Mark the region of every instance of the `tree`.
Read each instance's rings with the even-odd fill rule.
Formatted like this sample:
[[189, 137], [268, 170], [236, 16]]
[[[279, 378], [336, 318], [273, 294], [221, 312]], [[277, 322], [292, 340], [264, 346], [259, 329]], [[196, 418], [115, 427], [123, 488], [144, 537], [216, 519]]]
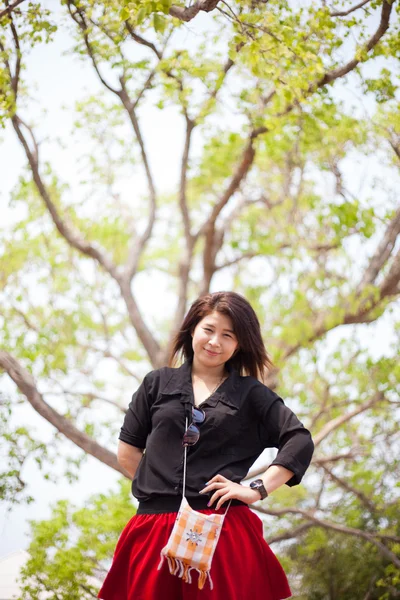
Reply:
[[[394, 195], [400, 153], [395, 62], [399, 51], [398, 2], [364, 2], [351, 6], [338, 3], [292, 7], [285, 2], [216, 4], [205, 28], [200, 24], [189, 44], [180, 37], [182, 23], [166, 4], [63, 1], [67, 28], [75, 38], [73, 53], [91, 64], [103, 91], [78, 102], [76, 134], [97, 150], [76, 158], [86, 175], [76, 193], [44, 159], [38, 131], [25, 115], [29, 92], [22, 78], [25, 54], [39, 42], [51, 42], [62, 20], [36, 3], [10, 3], [2, 13], [0, 93], [4, 124], [12, 127], [26, 156], [27, 166], [14, 190], [10, 207], [23, 207], [24, 215], [4, 230], [2, 246], [2, 377], [15, 383], [14, 403], [22, 398], [74, 446], [122, 473], [112, 450], [126, 405], [115, 401], [150, 369], [165, 365], [176, 329], [193, 298], [218, 286], [223, 273], [234, 289], [245, 294], [257, 309], [275, 368], [264, 381], [283, 396], [313, 431], [317, 449], [306, 488], [279, 493], [258, 511], [271, 515], [269, 541], [290, 546], [307, 533], [312, 557], [315, 530], [333, 531], [377, 552], [384, 569], [389, 568], [382, 591], [393, 585], [400, 563], [396, 525], [389, 515], [399, 501], [395, 486], [399, 369], [395, 358], [398, 327], [400, 209]], [[155, 110], [179, 113], [184, 131], [177, 191], [159, 190], [142, 124], [143, 111], [150, 106]], [[157, 290], [177, 300], [169, 314], [146, 315], [140, 305], [137, 283], [145, 273], [157, 278]], [[359, 331], [369, 325], [371, 333], [388, 317], [394, 329], [393, 347], [377, 357], [360, 343]], [[393, 179], [367, 180], [368, 192], [357, 192], [347, 173], [355, 158], [367, 165], [373, 156]], [[349, 85], [357, 94], [364, 93], [373, 106], [367, 118], [357, 106], [352, 112], [338, 97]], [[133, 199], [122, 192], [121, 182], [132, 174], [147, 187]], [[99, 405], [109, 410], [102, 422], [97, 415]], [[15, 447], [17, 436], [8, 437], [10, 453]], [[2, 478], [15, 486], [7, 470]], [[113, 388], [106, 384], [112, 368]]]
[[105, 576], [110, 565], [110, 560], [122, 528], [130, 519], [135, 511], [129, 495], [129, 486], [127, 481], [121, 481], [118, 492], [93, 496], [84, 507], [78, 509], [65, 501], [59, 501], [53, 508], [51, 519], [40, 522], [31, 521], [33, 537], [29, 550], [31, 557], [22, 570], [22, 599], [37, 600], [43, 597], [43, 593], [57, 592], [56, 599], [61, 600], [76, 600], [89, 599], [97, 596], [99, 584]]

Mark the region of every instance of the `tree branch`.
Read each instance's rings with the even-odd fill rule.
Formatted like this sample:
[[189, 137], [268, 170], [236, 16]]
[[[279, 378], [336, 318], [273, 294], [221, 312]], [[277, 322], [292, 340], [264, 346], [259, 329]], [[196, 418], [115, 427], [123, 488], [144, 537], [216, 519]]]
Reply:
[[[169, 355], [175, 332], [182, 321], [186, 308], [189, 277], [194, 245], [199, 235], [192, 235], [191, 230], [190, 216], [187, 204], [187, 175], [191, 140], [193, 131], [196, 125], [196, 119], [190, 118], [186, 106], [182, 102], [182, 109], [186, 123], [186, 131], [184, 149], [181, 164], [181, 172], [179, 192], [179, 204], [183, 222], [185, 241], [185, 250], [181, 257], [179, 264], [179, 280], [178, 301], [174, 319], [174, 323], [171, 329], [171, 335], [165, 350], [165, 357]], [[230, 59], [225, 63], [222, 73], [222, 77], [218, 79], [217, 83], [203, 104], [203, 109], [208, 104], [206, 103], [216, 98], [223, 81], [229, 71], [233, 65], [233, 61]], [[170, 69], [166, 74], [177, 82], [180, 91], [183, 92], [184, 86], [183, 81], [176, 76]], [[198, 114], [201, 118], [202, 109], [200, 109]]]
[[[129, 269], [125, 275], [120, 274], [117, 267], [105, 253], [94, 245], [89, 243], [64, 220], [60, 216], [48, 193], [39, 173], [38, 158], [38, 147], [34, 140], [35, 153], [31, 151], [21, 129], [22, 122], [18, 115], [14, 115], [12, 122], [15, 130], [25, 150], [37, 189], [47, 208], [58, 231], [71, 246], [83, 254], [92, 258], [98, 262], [118, 284], [127, 307], [130, 319], [153, 365], [158, 365], [160, 358], [160, 347], [145, 323], [132, 293]], [[151, 213], [149, 224], [141, 240], [149, 236], [149, 230], [154, 220], [154, 214]], [[34, 138], [32, 130], [24, 125], [30, 132], [33, 140]], [[131, 258], [131, 271], [133, 263]]]
[[399, 293], [400, 271], [400, 249], [395, 256], [393, 260], [392, 264], [387, 274], [380, 287], [380, 299], [393, 295], [397, 295]]
[[53, 585], [50, 586], [50, 585], [46, 583], [45, 579], [41, 577], [37, 571], [36, 571], [34, 576], [39, 582], [43, 587], [46, 590], [47, 594], [52, 594], [55, 599], [56, 600], [62, 600], [61, 598], [53, 588]]
[[249, 260], [255, 257], [260, 255], [258, 251], [247, 251], [249, 252], [245, 252], [241, 255], [233, 259], [227, 260], [224, 262], [215, 266], [214, 272], [227, 268], [236, 264], [245, 259]]
[[[98, 596], [97, 593], [92, 591], [88, 586], [80, 582], [79, 585], [80, 589], [81, 588], [92, 597], [95, 598], [99, 597]], [[100, 586], [96, 585], [96, 588]], [[99, 584], [101, 585], [100, 581]]]
[[127, 307], [129, 316], [138, 336], [144, 347], [148, 355], [153, 368], [158, 368], [163, 366], [163, 356], [159, 344], [144, 321], [131, 289], [131, 282], [128, 277], [120, 277], [118, 281], [122, 296]]
[[183, 319], [186, 309], [188, 291], [188, 287], [190, 279], [190, 271], [193, 253], [194, 243], [194, 238], [191, 232], [191, 227], [190, 216], [187, 203], [187, 175], [192, 134], [196, 125], [195, 121], [190, 119], [185, 112], [186, 128], [185, 141], [181, 164], [181, 170], [179, 190], [179, 205], [183, 223], [185, 243], [185, 248], [179, 260], [179, 279], [178, 300], [175, 312], [174, 321], [166, 349], [166, 359], [169, 354], [171, 349], [175, 333]]
[[371, 399], [356, 408], [329, 421], [317, 434], [313, 436], [314, 446], [317, 447], [328, 435], [353, 418], [371, 408], [379, 402], [387, 400], [382, 392], [376, 392]]
[[139, 378], [135, 374], [124, 362], [121, 358], [112, 353], [108, 346], [106, 349], [101, 349], [94, 346], [90, 344], [84, 343], [78, 343], [77, 346], [84, 349], [89, 350], [93, 352], [101, 354], [105, 358], [109, 358], [115, 361], [128, 376], [136, 379], [140, 383]]
[[[326, 72], [324, 76], [316, 82], [310, 84], [304, 93], [303, 98], [307, 97], [318, 89], [333, 82], [337, 79], [346, 75], [357, 67], [362, 60], [357, 56], [361, 57], [364, 52], [368, 53], [372, 49], [376, 46], [387, 30], [389, 26], [390, 18], [394, 2], [390, 2], [387, 0], [383, 0], [380, 23], [376, 31], [362, 48], [360, 48], [355, 57], [350, 61], [344, 65], [330, 71]], [[294, 108], [300, 104], [299, 99], [296, 100], [287, 105], [286, 108], [274, 116], [284, 116], [291, 112]], [[268, 97], [268, 100], [275, 96], [276, 90], [272, 90]]]
[[368, 266], [357, 288], [357, 292], [361, 293], [366, 286], [374, 283], [380, 271], [389, 258], [394, 248], [397, 238], [400, 233], [400, 206], [395, 215], [388, 225], [384, 235], [375, 252], [371, 258]]
[[[137, 270], [139, 261], [145, 246], [151, 235], [155, 220], [156, 204], [156, 193], [144, 143], [135, 110], [135, 105], [129, 97], [123, 76], [120, 76], [121, 90], [114, 89], [105, 82], [96, 66], [96, 61], [87, 35], [85, 19], [83, 12], [77, 9], [75, 13], [69, 12], [81, 30], [85, 40], [85, 45], [94, 65], [99, 78], [105, 87], [118, 96], [127, 111], [141, 150], [142, 159], [149, 187], [150, 203], [149, 217], [146, 228], [139, 240], [134, 242], [128, 252], [128, 259], [123, 273], [116, 279], [118, 283], [132, 323], [149, 356], [152, 366], [160, 366], [161, 355], [159, 345], [144, 322], [131, 289], [131, 282]], [[68, 0], [68, 6], [73, 5], [72, 0]], [[144, 43], [143, 38], [139, 43]], [[78, 14], [80, 19], [75, 18]]]
[[200, 11], [209, 12], [215, 9], [219, 1], [220, 0], [197, 0], [194, 4], [188, 7], [184, 7], [172, 5], [169, 11], [170, 15], [180, 20], [187, 22], [191, 21]]
[[23, 2], [26, 0], [14, 0], [16, 1], [11, 4], [5, 9], [0, 12], [0, 19], [5, 16], [8, 15]]
[[[118, 275], [116, 266], [106, 254], [93, 245], [88, 242], [81, 236], [79, 232], [73, 230], [71, 225], [61, 218], [55, 205], [52, 201], [42, 180], [39, 170], [39, 155], [38, 146], [31, 128], [22, 121], [16, 113], [12, 118], [12, 124], [25, 151], [37, 189], [57, 229], [61, 235], [69, 244], [80, 252], [96, 260], [114, 279], [118, 280]], [[27, 141], [22, 131], [22, 127], [27, 129], [33, 141], [34, 150], [31, 150]]]
[[135, 240], [128, 253], [129, 258], [125, 267], [125, 272], [123, 276], [127, 282], [131, 282], [136, 273], [139, 261], [146, 244], [150, 238], [155, 221], [156, 211], [156, 192], [144, 142], [141, 132], [134, 105], [129, 97], [123, 78], [120, 78], [121, 86], [121, 92], [116, 92], [128, 114], [137, 139], [140, 147], [142, 160], [145, 171], [149, 189], [150, 205], [148, 221], [146, 228], [139, 240]]
[[[119, 92], [105, 81], [101, 73], [95, 57], [89, 40], [88, 31], [88, 25], [86, 22], [83, 9], [79, 8], [75, 3], [74, 0], [67, 0], [67, 7], [70, 14], [72, 18], [78, 26], [80, 28], [85, 45], [89, 58], [90, 58], [97, 75], [103, 85], [110, 91], [116, 94]], [[75, 11], [71, 10], [72, 5], [75, 9]], [[79, 15], [79, 18], [76, 16]]]
[[[329, 331], [340, 325], [344, 325], [369, 322], [372, 320], [371, 313], [378, 308], [383, 300], [399, 295], [400, 291], [400, 249], [393, 259], [391, 266], [383, 281], [366, 295], [362, 296], [362, 289], [357, 290], [344, 299], [341, 305], [342, 313], [337, 321], [332, 321], [332, 311], [331, 310], [315, 314], [313, 321], [313, 331], [306, 340], [302, 340], [287, 348], [283, 357], [286, 359], [293, 354], [305, 343], [310, 343], [321, 337]], [[387, 253], [390, 246], [389, 242], [383, 256]]]
[[186, 117], [186, 129], [184, 149], [181, 162], [181, 170], [179, 190], [179, 204], [183, 222], [185, 239], [187, 247], [191, 247], [193, 240], [191, 233], [191, 226], [189, 213], [187, 203], [187, 175], [189, 158], [191, 139], [196, 123], [187, 116]]
[[397, 145], [393, 140], [389, 140], [389, 143], [396, 155], [399, 160], [400, 160], [400, 144], [397, 143]]
[[[132, 102], [127, 91], [125, 81], [123, 75], [119, 78], [121, 86], [119, 90], [115, 89], [105, 81], [100, 72], [91, 45], [87, 31], [88, 29], [83, 10], [76, 7], [73, 0], [68, 0], [68, 8], [71, 16], [80, 29], [85, 43], [86, 49], [101, 83], [118, 97], [127, 111], [137, 139], [140, 147], [143, 164], [148, 182], [150, 198], [150, 212], [148, 222], [145, 230], [139, 240], [135, 241], [128, 253], [129, 258], [125, 268], [125, 272], [123, 276], [129, 283], [132, 280], [137, 270], [138, 263], [143, 252], [145, 246], [151, 234], [155, 220], [156, 204], [156, 192], [143, 139], [140, 128], [135, 109], [136, 104]], [[134, 33], [132, 29], [127, 28], [133, 38], [140, 43], [151, 47], [159, 59], [163, 56], [153, 45]], [[72, 11], [70, 6], [74, 6], [76, 10]], [[151, 79], [147, 82], [148, 86]]]
[[62, 392], [56, 392], [51, 390], [42, 392], [42, 397], [49, 396], [63, 396], [68, 395], [73, 396], [79, 398], [88, 398], [89, 402], [98, 400], [114, 406], [120, 410], [124, 414], [126, 415], [127, 409], [114, 400], [105, 397], [96, 393], [85, 391], [73, 391], [63, 388], [61, 385]]
[[16, 312], [23, 320], [27, 328], [38, 333], [39, 333], [39, 331], [38, 327], [34, 325], [22, 310], [15, 306], [11, 306], [12, 310]]
[[266, 542], [270, 545], [279, 542], [296, 538], [302, 535], [307, 532], [310, 528], [315, 527], [315, 524], [311, 522], [307, 523], [304, 523], [295, 529], [291, 529], [285, 533], [270, 538], [266, 538]]
[[371, 1], [372, 0], [363, 0], [363, 1], [347, 10], [348, 11], [333, 11], [328, 14], [333, 17], [346, 16], [357, 10], [365, 5]]
[[135, 33], [129, 21], [125, 21], [125, 25], [127, 30], [134, 41], [151, 49], [156, 55], [159, 60], [163, 59], [162, 58], [162, 52], [160, 52], [152, 42], [150, 42], [141, 36]]
[[359, 490], [353, 487], [346, 481], [340, 477], [334, 474], [332, 470], [328, 468], [325, 464], [320, 464], [321, 468], [327, 473], [330, 479], [336, 483], [345, 490], [351, 494], [359, 499], [361, 503], [365, 506], [370, 513], [374, 515], [377, 511], [377, 507], [370, 501], [368, 497]]
[[[5, 55], [4, 61], [10, 78], [11, 83], [11, 87], [13, 91], [14, 95], [14, 102], [16, 103], [18, 94], [18, 90], [20, 74], [21, 66], [21, 54], [18, 34], [12, 18], [11, 11], [9, 14], [10, 23], [10, 27], [15, 48], [16, 53], [16, 57], [14, 73], [12, 71], [10, 63]], [[0, 41], [0, 50], [5, 53], [5, 49], [2, 43]], [[7, 8], [12, 8], [11, 6]]]
[[[162, 52], [158, 51], [155, 45], [135, 33], [129, 23], [124, 22], [128, 32], [135, 41], [140, 44], [148, 47], [152, 49], [160, 61], [162, 58]], [[146, 90], [151, 89], [151, 83], [156, 73], [156, 69], [153, 69], [149, 74], [141, 90], [133, 103], [133, 107], [136, 109]], [[114, 45], [119, 46], [112, 34], [102, 23], [98, 22], [92, 17], [88, 17], [90, 22], [108, 37]], [[120, 47], [117, 47], [121, 57], [121, 61], [125, 59]], [[124, 80], [124, 76], [122, 76], [122, 80]]]
[[153, 69], [149, 74], [141, 89], [137, 95], [134, 102], [133, 103], [133, 108], [135, 111], [138, 106], [140, 101], [144, 95], [147, 90], [151, 89], [152, 82], [156, 74], [156, 69]]
[[[218, 92], [222, 85], [223, 81], [224, 81], [226, 76], [230, 70], [234, 65], [235, 64], [233, 60], [229, 58], [225, 64], [222, 73], [223, 73], [223, 77], [221, 81], [218, 81], [211, 93], [206, 101], [206, 102], [217, 97]], [[236, 51], [239, 52], [242, 47], [243, 47], [244, 43], [240, 43], [236, 48]]]
[[330, 456], [314, 457], [314, 455], [312, 459], [312, 463], [318, 466], [322, 466], [328, 463], [337, 462], [344, 460], [353, 460], [356, 458], [357, 452], [353, 451], [346, 453], [335, 455]]
[[195, 241], [200, 235], [204, 234], [205, 238], [204, 242], [203, 263], [203, 280], [200, 295], [206, 293], [209, 288], [212, 276], [215, 271], [215, 259], [223, 241], [223, 231], [219, 233], [219, 239], [217, 244], [216, 221], [219, 215], [230, 199], [237, 190], [245, 178], [254, 160], [255, 155], [254, 140], [260, 135], [268, 131], [266, 127], [261, 127], [252, 131], [242, 154], [241, 159], [226, 190], [213, 208], [211, 214], [195, 235]]
[[[355, 447], [349, 452], [335, 455], [327, 456], [322, 456], [318, 457], [315, 453], [313, 456], [311, 464], [318, 466], [322, 466], [329, 463], [336, 463], [341, 461], [350, 460], [355, 460], [358, 456], [362, 454], [361, 448]], [[265, 473], [269, 465], [270, 464], [266, 464], [255, 469], [250, 470], [246, 476], [242, 481], [247, 481]]]
[[[343, 460], [354, 460], [359, 453], [353, 449], [351, 452], [319, 458], [314, 455], [311, 464], [319, 466], [329, 463], [339, 462]], [[242, 481], [247, 481], [265, 473], [269, 465], [266, 464], [255, 469], [250, 470], [246, 476]]]
[[263, 514], [280, 517], [290, 514], [300, 515], [309, 520], [318, 526], [330, 530], [364, 539], [377, 547], [381, 554], [387, 558], [400, 569], [400, 559], [382, 543], [375, 538], [378, 537], [384, 537], [377, 532], [370, 533], [362, 530], [348, 527], [317, 518], [314, 514], [309, 511], [295, 508], [274, 509], [266, 509], [253, 504], [251, 508]]
[[100, 445], [85, 433], [80, 431], [71, 421], [56, 411], [48, 404], [43, 399], [37, 388], [34, 380], [31, 374], [23, 367], [6, 351], [0, 350], [0, 367], [6, 371], [9, 376], [15, 383], [20, 391], [27, 399], [36, 412], [55, 427], [61, 433], [84, 451], [84, 452], [93, 456], [103, 463], [126, 476], [125, 472], [119, 464], [116, 455]]
[[[224, 220], [220, 226], [219, 230], [224, 232], [225, 236], [229, 230], [233, 222], [238, 218], [243, 208], [254, 204], [261, 203], [265, 204], [268, 208], [270, 210], [282, 204], [283, 200], [280, 200], [274, 203], [270, 202], [267, 197], [263, 196], [256, 199], [250, 200], [242, 199], [231, 213]], [[214, 272], [228, 267], [238, 263], [243, 259], [250, 259], [260, 255], [259, 251], [248, 251], [235, 258], [224, 262], [215, 266]], [[331, 244], [320, 244], [306, 246], [309, 251], [318, 253], [325, 252], [337, 248], [339, 244], [337, 243]], [[283, 243], [276, 247], [277, 251], [286, 249], [292, 247], [292, 245], [288, 243]]]
[[[376, 46], [387, 30], [389, 26], [390, 18], [394, 2], [383, 0], [380, 23], [376, 31], [361, 50], [367, 53]], [[335, 80], [344, 76], [354, 69], [361, 62], [361, 58], [355, 57], [346, 64], [326, 73], [322, 79], [316, 85], [318, 88], [333, 82]]]
[[242, 154], [241, 159], [226, 190], [223, 194], [218, 202], [214, 206], [211, 214], [206, 223], [201, 227], [195, 237], [207, 232], [211, 226], [214, 226], [217, 218], [234, 193], [236, 192], [249, 170], [254, 160], [255, 155], [254, 140], [260, 135], [268, 131], [267, 127], [261, 127], [252, 131]]

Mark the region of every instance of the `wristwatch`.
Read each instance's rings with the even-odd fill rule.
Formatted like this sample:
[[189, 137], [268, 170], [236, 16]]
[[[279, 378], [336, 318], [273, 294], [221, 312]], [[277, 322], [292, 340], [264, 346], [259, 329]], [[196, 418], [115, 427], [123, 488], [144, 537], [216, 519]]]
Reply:
[[268, 497], [268, 493], [264, 486], [263, 480], [261, 479], [257, 479], [250, 483], [250, 488], [257, 490], [260, 494], [262, 500]]

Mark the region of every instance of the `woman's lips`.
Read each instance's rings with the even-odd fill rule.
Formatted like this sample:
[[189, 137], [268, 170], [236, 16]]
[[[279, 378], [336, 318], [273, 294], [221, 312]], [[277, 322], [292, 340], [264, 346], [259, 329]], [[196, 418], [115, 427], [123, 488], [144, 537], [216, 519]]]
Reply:
[[206, 349], [204, 350], [211, 356], [215, 356], [219, 354], [220, 353], [215, 353], [210, 351]]

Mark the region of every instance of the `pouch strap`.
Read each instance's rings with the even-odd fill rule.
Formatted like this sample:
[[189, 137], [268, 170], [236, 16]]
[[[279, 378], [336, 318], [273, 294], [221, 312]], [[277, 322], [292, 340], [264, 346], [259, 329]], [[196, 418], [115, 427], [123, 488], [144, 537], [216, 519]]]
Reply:
[[[185, 497], [186, 481], [187, 461], [187, 446], [184, 446], [184, 457], [183, 476], [182, 497]], [[229, 500], [228, 505], [223, 516], [225, 517], [228, 510], [231, 504], [231, 500]], [[188, 418], [186, 417], [185, 427], [185, 431], [187, 430], [188, 426]]]

